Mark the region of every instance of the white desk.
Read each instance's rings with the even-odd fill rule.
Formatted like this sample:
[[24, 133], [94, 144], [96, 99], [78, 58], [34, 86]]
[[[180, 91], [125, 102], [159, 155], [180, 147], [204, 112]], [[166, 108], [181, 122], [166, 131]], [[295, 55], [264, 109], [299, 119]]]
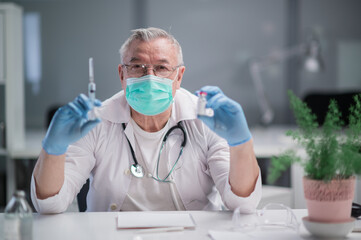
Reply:
[[[33, 237], [34, 240], [62, 240], [66, 239], [89, 240], [101, 240], [124, 239], [135, 240], [136, 230], [116, 230], [116, 212], [95, 212], [93, 213], [65, 213], [54, 215], [44, 215], [34, 214]], [[232, 226], [232, 212], [228, 211], [220, 212], [198, 211], [190, 211], [191, 214], [197, 226], [195, 230], [186, 230], [181, 232], [150, 234], [142, 234], [142, 240], [153, 239], [195, 239], [199, 240], [204, 239], [211, 239], [208, 235], [208, 230], [228, 231]], [[300, 223], [302, 223], [302, 217], [307, 215], [307, 211], [303, 209], [294, 211]], [[302, 239], [312, 239], [310, 235], [305, 228], [301, 224], [300, 232]], [[361, 233], [350, 233], [347, 239], [361, 239]], [[282, 229], [277, 230], [277, 240], [287, 239], [282, 237]], [[3, 214], [0, 214], [0, 226], [3, 226]], [[272, 240], [272, 233], [273, 229], [266, 238]], [[273, 212], [277, 215], [277, 209]]]
[[25, 144], [24, 148], [20, 149], [13, 150], [13, 151], [8, 153], [11, 158], [14, 159], [37, 159], [42, 148], [41, 143], [47, 131], [43, 130], [28, 130], [26, 131], [25, 140]]
[[292, 138], [285, 135], [286, 131], [291, 129], [295, 129], [295, 126], [289, 125], [273, 125], [275, 126], [264, 127], [258, 126], [260, 127], [255, 127], [250, 129], [253, 138], [254, 146], [254, 150], [257, 158], [269, 158], [273, 156], [277, 155], [283, 152], [288, 149], [296, 148], [297, 146], [295, 142], [294, 142]]

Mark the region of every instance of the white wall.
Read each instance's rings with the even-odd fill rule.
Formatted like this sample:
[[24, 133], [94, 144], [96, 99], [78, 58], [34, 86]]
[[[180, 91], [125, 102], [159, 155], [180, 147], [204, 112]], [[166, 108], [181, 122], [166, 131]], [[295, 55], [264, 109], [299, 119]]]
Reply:
[[[261, 1], [247, 0], [228, 0], [224, 1], [214, 0], [192, 1], [193, 0], [174, 1], [151, 0], [148, 5], [149, 9], [148, 19], [149, 25], [169, 29], [179, 40], [183, 47], [186, 70], [182, 85], [193, 92], [204, 85], [219, 85], [223, 91], [241, 104], [251, 125], [258, 123], [260, 113], [253, 84], [250, 78], [247, 63], [248, 59], [268, 54], [272, 50], [283, 47], [285, 43], [286, 6], [284, 0]], [[277, 122], [282, 122], [285, 105], [285, 80], [283, 74], [283, 64], [280, 64], [270, 75], [264, 78], [265, 85], [271, 101], [272, 106], [275, 106]]]
[[[284, 48], [287, 44], [288, 8], [289, 1], [282, 0], [140, 0], [21, 0], [16, 2], [24, 7], [25, 12], [40, 12], [42, 25], [42, 73], [41, 90], [39, 95], [33, 95], [30, 84], [26, 84], [26, 115], [27, 127], [44, 128], [45, 112], [48, 106], [57, 103], [63, 104], [69, 102], [81, 92], [86, 92], [88, 77], [87, 61], [90, 56], [94, 57], [98, 99], [104, 100], [121, 89], [117, 74], [117, 66], [119, 62], [118, 50], [133, 28], [153, 26], [169, 30], [180, 42], [183, 48], [186, 70], [182, 86], [193, 91], [204, 85], [210, 84], [220, 86], [226, 94], [241, 103], [251, 126], [258, 124], [260, 113], [256, 99], [254, 87], [250, 78], [246, 62], [249, 58], [262, 56], [276, 49]], [[300, 72], [298, 79], [286, 79], [285, 70], [285, 63], [275, 64], [262, 74], [267, 94], [276, 113], [275, 123], [285, 123], [289, 120], [288, 101], [285, 93], [287, 84], [291, 81], [299, 81], [299, 92], [301, 96], [311, 90], [337, 89], [341, 87], [338, 71], [338, 45], [343, 40], [361, 41], [360, 16], [361, 0], [299, 0], [299, 41], [304, 41], [305, 33], [310, 29], [315, 29], [321, 33], [326, 66], [326, 71], [321, 74], [311, 75]]]
[[[314, 29], [320, 37], [323, 48], [323, 52], [325, 63], [325, 71], [319, 74], [313, 75], [301, 73], [300, 78], [300, 94], [304, 95], [311, 91], [334, 91], [361, 90], [361, 71], [356, 71], [359, 75], [352, 86], [346, 83], [347, 79], [343, 78], [343, 74], [339, 74], [340, 70], [347, 72], [343, 67], [345, 64], [349, 65], [349, 71], [355, 72], [355, 67], [360, 68], [361, 64], [361, 54], [358, 55], [358, 65], [349, 64], [345, 61], [352, 58], [353, 64], [355, 59], [351, 55], [349, 59], [344, 52], [340, 52], [341, 46], [347, 47], [347, 43], [356, 44], [356, 51], [361, 52], [361, 29], [360, 25], [361, 19], [360, 10], [361, 12], [361, 1], [357, 0], [301, 0], [300, 9], [301, 16], [299, 34], [301, 39], [307, 32]], [[341, 54], [344, 60], [340, 61]]]
[[[245, 0], [241, 1], [233, 0], [220, 1], [216, 0], [180, 1], [173, 0], [163, 1], [154, 0], [144, 1], [118, 1], [114, 0], [68, 1], [63, 0], [41, 1], [30, 0], [17, 2], [24, 6], [25, 12], [35, 11], [40, 13], [42, 23], [43, 69], [40, 95], [32, 95], [31, 86], [27, 85], [26, 100], [26, 118], [28, 127], [44, 127], [45, 110], [51, 104], [66, 103], [82, 92], [86, 92], [87, 82], [87, 60], [90, 56], [94, 57], [95, 69], [95, 76], [97, 84], [97, 97], [103, 100], [121, 89], [117, 74], [117, 66], [119, 62], [118, 49], [135, 26], [135, 8], [144, 2], [145, 6], [145, 16], [139, 16], [146, 22], [143, 27], [154, 26], [170, 30], [183, 46], [186, 69], [183, 86], [193, 92], [201, 86], [209, 84], [221, 86], [224, 92], [242, 104], [251, 125], [258, 121], [259, 110], [256, 103], [255, 92], [246, 67], [246, 61], [249, 57], [263, 55], [273, 49], [284, 45], [285, 0], [262, 1]], [[266, 79], [272, 102], [278, 112], [277, 121], [282, 121], [283, 109], [285, 105], [283, 70], [281, 64], [273, 76]]]
[[129, 30], [133, 28], [132, 21], [132, 7], [131, 0], [107, 0], [103, 1], [91, 0], [61, 1], [55, 0], [53, 1], [29, 1], [21, 3], [24, 7], [25, 12], [40, 12], [42, 29], [42, 54], [43, 68], [40, 95], [32, 95], [31, 86], [27, 83], [26, 100], [26, 118], [28, 127], [44, 127], [45, 113], [47, 108], [53, 104], [64, 104], [74, 99], [78, 94], [87, 92], [88, 76], [88, 57], [94, 57], [95, 79], [97, 86], [97, 97], [103, 101], [121, 89], [117, 73], [117, 67], [119, 63], [119, 57], [118, 50], [129, 34]]

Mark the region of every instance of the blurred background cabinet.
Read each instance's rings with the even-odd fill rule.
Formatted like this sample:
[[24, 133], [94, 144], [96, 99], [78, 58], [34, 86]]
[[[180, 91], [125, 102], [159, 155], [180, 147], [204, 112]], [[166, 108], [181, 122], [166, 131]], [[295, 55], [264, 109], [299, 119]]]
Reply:
[[[13, 158], [14, 152], [24, 148], [25, 142], [25, 135], [24, 86], [23, 61], [23, 31], [22, 27], [23, 23], [23, 8], [13, 3], [0, 3], [0, 85], [1, 91], [0, 108], [2, 119], [0, 119], [1, 128], [0, 147], [0, 154], [1, 166], [6, 166], [6, 189], [8, 198], [12, 193], [12, 189], [16, 186], [13, 180], [14, 174], [14, 165]], [[0, 173], [1, 189], [5, 188], [5, 173]], [[5, 197], [2, 195], [0, 201], [4, 201]]]
[[11, 155], [12, 152], [16, 150], [24, 147], [25, 135], [24, 86], [23, 62], [23, 58], [22, 15], [23, 11], [22, 8], [12, 3], [2, 3], [0, 6], [0, 83], [3, 87], [4, 95], [2, 100], [1, 98], [1, 107], [4, 111], [5, 119], [4, 118], [6, 132], [5, 136], [6, 152]]

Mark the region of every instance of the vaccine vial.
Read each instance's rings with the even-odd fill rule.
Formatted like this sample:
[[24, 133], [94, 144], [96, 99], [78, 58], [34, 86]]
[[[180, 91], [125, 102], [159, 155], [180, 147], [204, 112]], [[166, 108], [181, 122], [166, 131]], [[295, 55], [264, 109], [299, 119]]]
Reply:
[[207, 92], [205, 92], [201, 91], [200, 93], [199, 91], [199, 96], [197, 108], [197, 114], [200, 115], [205, 116], [209, 116], [209, 117], [213, 116], [213, 110], [209, 108], [206, 108], [207, 100]]

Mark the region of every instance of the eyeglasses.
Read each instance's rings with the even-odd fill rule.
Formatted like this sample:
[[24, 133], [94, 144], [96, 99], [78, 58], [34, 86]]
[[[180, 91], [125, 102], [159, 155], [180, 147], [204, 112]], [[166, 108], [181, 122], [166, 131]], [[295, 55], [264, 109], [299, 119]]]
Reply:
[[181, 66], [182, 65], [180, 65], [173, 67], [169, 65], [163, 64], [156, 65], [148, 64], [123, 64], [123, 66], [125, 66], [127, 70], [129, 75], [131, 75], [135, 77], [140, 77], [146, 75], [147, 75], [148, 69], [152, 69], [155, 75], [159, 77], [166, 78], [170, 76], [175, 70]]
[[[292, 210], [288, 207], [282, 204], [276, 203], [269, 203], [263, 207], [263, 209], [257, 211], [255, 214], [245, 215], [240, 214], [240, 209], [238, 208], [234, 211], [232, 220], [233, 222], [233, 229], [237, 231], [251, 232], [256, 230], [260, 228], [262, 229], [283, 228], [288, 228], [298, 233], [300, 225], [295, 215]], [[271, 210], [278, 210], [277, 214]]]

